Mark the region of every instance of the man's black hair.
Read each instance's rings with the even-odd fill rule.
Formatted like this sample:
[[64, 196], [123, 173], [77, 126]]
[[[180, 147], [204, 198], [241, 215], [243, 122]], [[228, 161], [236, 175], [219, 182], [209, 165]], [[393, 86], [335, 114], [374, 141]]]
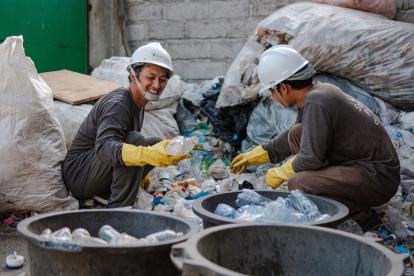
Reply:
[[[139, 74], [145, 66], [150, 65], [152, 64], [150, 63], [142, 63], [144, 64], [140, 64], [133, 66], [134, 72], [135, 70], [137, 77]], [[166, 76], [168, 80], [171, 77], [172, 73], [171, 71], [166, 68], [165, 68], [161, 66], [159, 66], [163, 68], [167, 71]]]

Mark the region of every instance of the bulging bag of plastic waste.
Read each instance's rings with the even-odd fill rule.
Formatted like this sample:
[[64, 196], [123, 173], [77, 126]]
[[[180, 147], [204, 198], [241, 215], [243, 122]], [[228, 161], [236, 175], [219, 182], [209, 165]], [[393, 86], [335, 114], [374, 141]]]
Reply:
[[329, 73], [349, 80], [369, 93], [378, 97], [402, 109], [409, 109], [414, 107], [414, 99], [412, 78], [414, 70], [414, 56], [412, 52], [412, 46], [414, 42], [414, 25], [408, 23], [393, 21], [377, 15], [355, 10], [334, 6], [305, 2], [284, 6], [259, 23], [255, 31], [233, 62], [226, 75], [221, 92], [216, 104], [218, 108], [238, 105], [257, 98], [259, 90], [257, 74], [257, 66], [260, 55], [266, 48], [280, 44], [289, 44], [315, 65], [317, 71]]
[[25, 55], [23, 47], [23, 38], [19, 36], [7, 38], [0, 46], [0, 134], [0, 211], [14, 211], [23, 209], [42, 212], [56, 210], [74, 209], [78, 207], [77, 201], [69, 196], [61, 176], [61, 162], [65, 157], [66, 149], [63, 131], [53, 111], [53, 104], [52, 91], [38, 74], [32, 61]]

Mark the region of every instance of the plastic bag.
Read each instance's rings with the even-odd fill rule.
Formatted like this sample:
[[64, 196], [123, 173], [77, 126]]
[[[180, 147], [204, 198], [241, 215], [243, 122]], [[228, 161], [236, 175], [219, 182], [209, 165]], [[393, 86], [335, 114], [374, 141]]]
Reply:
[[258, 145], [263, 144], [267, 142], [281, 133], [285, 130], [289, 128], [294, 124], [296, 119], [297, 113], [295, 109], [289, 109], [285, 108], [279, 104], [275, 103], [272, 98], [266, 98], [262, 98], [251, 114], [248, 123], [246, 131], [247, 131], [247, 135], [254, 143]]
[[76, 135], [80, 125], [89, 113], [93, 106], [92, 104], [73, 105], [59, 101], [54, 101], [54, 110], [58, 120], [62, 126], [65, 137], [65, 142], [68, 149], [71, 143]]
[[368, 12], [382, 15], [387, 17], [391, 19], [395, 17], [397, 5], [395, 0], [313, 0], [313, 2], [323, 4], [327, 4], [339, 6], [341, 7], [355, 9]]
[[[414, 41], [414, 25], [395, 21], [359, 11], [333, 6], [304, 2], [286, 6], [278, 10], [261, 22], [254, 33], [239, 54], [229, 69], [218, 100], [216, 106], [221, 107], [237, 105], [257, 97], [259, 90], [253, 69], [243, 70], [244, 61], [249, 60], [253, 67], [254, 61], [263, 51], [267, 47], [278, 44], [289, 44], [316, 66], [317, 71], [329, 73], [349, 80], [367, 92], [380, 98], [400, 108], [408, 109], [414, 107], [414, 85], [412, 81], [414, 74], [414, 52], [412, 48]], [[251, 74], [250, 78], [251, 82], [244, 81], [246, 73]]]
[[410, 133], [414, 134], [414, 112], [404, 113], [406, 112], [402, 113], [399, 119], [400, 124], [402, 128], [406, 130], [412, 132]]
[[345, 93], [362, 103], [372, 111], [376, 114], [379, 115], [381, 111], [380, 105], [379, 104], [374, 97], [362, 89], [351, 82], [347, 80], [333, 75], [327, 74], [316, 74], [314, 78], [317, 81], [325, 82], [326, 83], [330, 83], [338, 87]]
[[69, 196], [61, 176], [61, 161], [65, 158], [66, 150], [63, 131], [53, 111], [52, 91], [38, 74], [32, 61], [25, 56], [22, 36], [8, 37], [0, 46], [0, 70], [1, 74], [0, 83], [0, 184], [0, 211], [7, 211], [28, 210], [41, 212], [57, 210], [74, 209], [79, 207], [76, 200]]

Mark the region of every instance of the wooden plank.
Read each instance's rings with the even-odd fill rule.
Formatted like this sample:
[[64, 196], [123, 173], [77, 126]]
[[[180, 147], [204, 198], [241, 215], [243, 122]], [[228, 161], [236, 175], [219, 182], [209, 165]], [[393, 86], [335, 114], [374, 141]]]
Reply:
[[122, 85], [113, 82], [102, 80], [100, 80], [90, 76], [67, 70], [61, 70], [57, 71], [53, 71], [39, 74], [51, 88], [53, 93], [54, 98], [74, 105], [79, 104], [98, 99], [104, 95], [122, 86]]

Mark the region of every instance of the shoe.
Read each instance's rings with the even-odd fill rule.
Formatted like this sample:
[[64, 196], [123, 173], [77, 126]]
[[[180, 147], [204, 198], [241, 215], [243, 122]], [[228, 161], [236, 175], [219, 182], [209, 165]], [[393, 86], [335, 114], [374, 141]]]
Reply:
[[351, 219], [355, 220], [360, 226], [364, 232], [370, 231], [375, 229], [382, 223], [378, 214], [373, 210], [369, 208], [369, 209], [359, 212], [353, 215], [352, 215]]

